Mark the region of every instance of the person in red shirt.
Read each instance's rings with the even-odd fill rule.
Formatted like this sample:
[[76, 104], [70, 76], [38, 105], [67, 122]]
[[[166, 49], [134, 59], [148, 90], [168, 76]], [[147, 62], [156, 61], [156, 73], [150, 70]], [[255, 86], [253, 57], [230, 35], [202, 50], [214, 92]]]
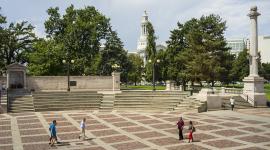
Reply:
[[180, 117], [178, 122], [177, 122], [179, 133], [179, 140], [183, 140], [184, 139], [183, 136], [183, 134], [184, 122], [182, 118], [183, 117]]
[[189, 137], [188, 135], [189, 139], [189, 144], [191, 140], [192, 143], [193, 141], [193, 132], [195, 132], [196, 131], [194, 126], [193, 125], [192, 121], [190, 121], [189, 124], [189, 129], [188, 127], [189, 131]]

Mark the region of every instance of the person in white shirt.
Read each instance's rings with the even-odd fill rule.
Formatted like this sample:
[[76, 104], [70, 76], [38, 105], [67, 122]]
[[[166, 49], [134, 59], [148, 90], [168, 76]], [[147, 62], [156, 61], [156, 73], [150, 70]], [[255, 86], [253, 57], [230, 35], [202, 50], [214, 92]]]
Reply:
[[231, 97], [230, 99], [231, 107], [232, 112], [234, 108], [235, 101], [233, 97]]
[[82, 136], [84, 140], [86, 136], [85, 135], [86, 122], [86, 118], [83, 118], [83, 119], [80, 124], [80, 127], [82, 130], [81, 134], [79, 136], [79, 140]]

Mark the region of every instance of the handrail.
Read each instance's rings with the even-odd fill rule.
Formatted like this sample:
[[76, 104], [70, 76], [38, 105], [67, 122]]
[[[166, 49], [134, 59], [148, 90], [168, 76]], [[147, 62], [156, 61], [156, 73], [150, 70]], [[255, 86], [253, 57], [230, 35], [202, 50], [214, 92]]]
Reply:
[[239, 94], [242, 94], [243, 92], [243, 90], [241, 89], [229, 88], [225, 88], [225, 93]]
[[249, 102], [250, 100], [253, 105], [254, 103], [254, 107], [257, 107], [257, 105], [254, 99], [249, 96], [249, 95], [243, 93], [244, 97], [246, 97], [246, 101]]

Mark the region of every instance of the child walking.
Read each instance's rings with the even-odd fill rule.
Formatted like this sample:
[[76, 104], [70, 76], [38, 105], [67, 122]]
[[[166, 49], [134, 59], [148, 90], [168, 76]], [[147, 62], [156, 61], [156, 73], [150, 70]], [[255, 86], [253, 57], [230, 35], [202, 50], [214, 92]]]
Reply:
[[191, 120], [189, 123], [189, 129], [188, 127], [189, 131], [189, 137], [188, 135], [189, 139], [189, 144], [191, 140], [192, 143], [193, 141], [193, 132], [195, 132], [195, 126], [194, 128], [193, 124]]
[[80, 126], [82, 130], [81, 134], [79, 136], [79, 140], [82, 136], [84, 140], [86, 136], [85, 135], [86, 122], [86, 118], [82, 118], [84, 119], [82, 120]]
[[53, 122], [50, 126], [50, 128], [49, 128], [51, 133], [50, 142], [49, 144], [52, 146], [54, 146], [54, 143], [57, 142], [56, 128], [57, 122], [56, 124], [56, 120], [53, 120]]

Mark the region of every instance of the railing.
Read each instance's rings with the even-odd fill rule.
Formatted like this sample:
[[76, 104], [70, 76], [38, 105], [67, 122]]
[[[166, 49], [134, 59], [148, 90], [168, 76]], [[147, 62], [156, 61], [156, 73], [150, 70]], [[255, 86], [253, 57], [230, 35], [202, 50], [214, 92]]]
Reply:
[[242, 89], [228, 88], [223, 89], [225, 90], [225, 93], [234, 94], [243, 94], [243, 90]]
[[227, 88], [221, 87], [223, 88], [219, 89], [214, 88], [213, 87], [212, 92], [208, 93], [211, 94], [236, 94], [240, 95], [243, 94], [243, 90], [241, 89], [231, 88]]
[[257, 106], [256, 100], [255, 102], [254, 99], [249, 96], [248, 95], [243, 93], [242, 96], [243, 94], [242, 98], [243, 98], [248, 102], [252, 104], [253, 104], [254, 107], [258, 107]]

